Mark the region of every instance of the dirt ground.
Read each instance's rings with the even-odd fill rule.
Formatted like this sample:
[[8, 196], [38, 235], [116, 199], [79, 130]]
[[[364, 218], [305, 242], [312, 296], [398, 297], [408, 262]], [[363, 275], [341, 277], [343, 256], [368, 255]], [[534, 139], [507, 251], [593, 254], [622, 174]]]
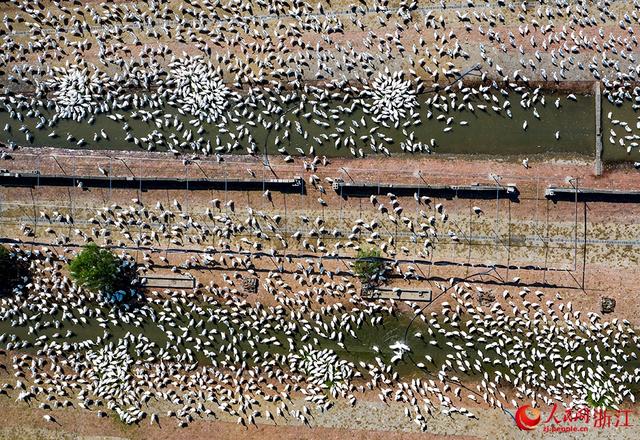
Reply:
[[[311, 427], [284, 425], [259, 425], [246, 428], [232, 422], [205, 420], [196, 420], [186, 430], [162, 422], [161, 426], [151, 425], [144, 421], [138, 426], [127, 426], [112, 418], [99, 418], [92, 414], [73, 409], [56, 410], [56, 424], [42, 420], [42, 411], [13, 403], [5, 397], [0, 397], [0, 407], [3, 412], [3, 422], [0, 428], [0, 439], [49, 440], [76, 439], [80, 440], [207, 439], [233, 440], [237, 439], [334, 440], [349, 438], [360, 440], [378, 439], [407, 440], [437, 440], [442, 439], [465, 440], [494, 438], [498, 440], [541, 439], [585, 439], [630, 440], [637, 438], [640, 432], [640, 425], [635, 422], [635, 416], [631, 416], [631, 427], [594, 428], [593, 422], [575, 424], [589, 428], [588, 432], [555, 434], [545, 433], [540, 425], [536, 430], [526, 433], [519, 431], [510, 415], [497, 410], [474, 410], [479, 420], [437, 415], [430, 421], [428, 432], [424, 433], [415, 432], [414, 425], [406, 423], [401, 406], [394, 403], [388, 405], [372, 402], [360, 402], [355, 410], [349, 407], [337, 408], [326, 415], [320, 414], [316, 416]], [[550, 410], [544, 409], [543, 414], [548, 415]]]
[[[594, 79], [589, 69], [575, 67], [581, 64], [587, 66], [594, 56], [601, 56], [595, 44], [591, 49], [584, 46], [571, 55], [571, 66], [564, 70], [559, 68], [555, 55], [567, 42], [574, 43], [570, 38], [558, 41], [549, 38], [549, 32], [541, 33], [540, 26], [553, 24], [553, 32], [559, 33], [563, 30], [572, 37], [579, 36], [585, 40], [595, 38], [600, 44], [608, 40], [609, 36], [621, 40], [629, 35], [617, 25], [616, 20], [609, 19], [594, 26], [580, 27], [571, 22], [572, 14], [558, 14], [553, 21], [540, 17], [530, 9], [522, 21], [518, 17], [518, 11], [512, 12], [505, 8], [488, 7], [479, 3], [471, 8], [466, 2], [450, 1], [445, 2], [429, 1], [418, 2], [422, 10], [413, 12], [414, 22], [419, 22], [421, 31], [417, 32], [392, 13], [382, 25], [372, 12], [362, 16], [345, 13], [354, 2], [346, 1], [335, 1], [324, 5], [325, 19], [333, 13], [344, 13], [340, 17], [344, 31], [332, 34], [332, 44], [328, 44], [317, 34], [301, 33], [301, 39], [312, 47], [318, 44], [325, 50], [334, 51], [336, 46], [340, 46], [342, 52], [348, 54], [353, 48], [357, 53], [372, 50], [363, 44], [372, 28], [380, 38], [396, 33], [398, 25], [403, 27], [397, 42], [406, 49], [401, 53], [395, 43], [389, 45], [389, 59], [379, 64], [393, 70], [415, 69], [416, 74], [429, 81], [434, 78], [428, 72], [409, 63], [408, 59], [414, 56], [410, 49], [422, 38], [429, 53], [419, 53], [414, 59], [425, 58], [427, 67], [437, 71], [447, 61], [452, 61], [461, 72], [481, 62], [490, 79], [501, 80], [505, 77], [497, 72], [496, 66], [501, 66], [507, 77], [516, 70], [532, 81], [541, 83], [546, 88], [579, 91], [590, 89]], [[164, 44], [175, 54], [203, 54], [192, 43], [176, 41], [175, 34], [170, 39], [163, 31], [162, 26], [157, 25], [158, 37], [147, 34], [153, 29], [145, 25], [143, 32], [135, 26], [130, 28], [143, 47], [154, 49]], [[230, 52], [257, 72], [255, 61], [263, 56], [249, 45], [254, 39], [246, 33], [242, 39], [244, 47], [219, 42], [210, 46], [214, 53]], [[98, 58], [98, 43], [79, 52], [84, 60], [112, 74], [120, 72], [114, 64], [102, 65]], [[453, 50], [456, 41], [467, 53], [466, 58], [442, 56], [438, 66], [430, 60], [442, 48]], [[489, 37], [487, 17], [502, 12], [505, 22], [496, 21], [497, 29], [502, 36], [501, 42]], [[123, 58], [137, 58], [141, 50], [127, 37], [122, 48], [114, 52]], [[631, 14], [633, 8], [630, 2], [618, 1], [608, 8], [620, 19], [626, 14]], [[28, 44], [27, 27], [22, 23], [14, 23], [13, 27], [19, 33], [11, 36], [16, 43]], [[437, 30], [423, 25], [424, 18], [428, 13], [438, 21], [442, 16], [447, 26]], [[66, 56], [59, 60], [46, 59], [49, 66], [64, 66], [67, 61], [75, 61], [69, 49]], [[0, 4], [0, 12], [13, 16], [17, 13], [25, 14], [9, 3]], [[27, 93], [32, 90], [25, 84], [10, 84], [3, 76], [1, 80], [10, 89]], [[304, 79], [311, 82], [317, 81], [315, 68], [303, 69]], [[340, 70], [339, 75], [348, 75], [350, 80], [364, 73], [359, 67], [350, 71]], [[621, 72], [634, 64], [629, 59], [616, 57]], [[272, 17], [264, 21], [269, 24], [278, 20], [289, 25], [292, 21], [287, 17]], [[92, 35], [86, 33], [78, 37], [70, 37], [69, 41], [95, 40]], [[92, 33], [98, 35], [106, 30], [94, 24], [87, 14], [86, 20], [93, 25]], [[105, 12], [92, 0], [77, 3]], [[470, 29], [458, 18], [458, 14], [469, 16]], [[291, 46], [287, 40], [287, 49], [292, 53], [300, 52], [299, 47]], [[563, 70], [565, 76], [552, 80], [552, 73]], [[176, 12], [181, 2], [169, 1], [169, 6]], [[27, 54], [26, 60], [37, 63], [37, 54]], [[536, 60], [536, 52], [541, 60], [535, 62], [535, 70], [528, 65], [529, 60]], [[170, 57], [158, 58], [160, 65], [167, 65]], [[525, 37], [519, 32], [525, 23], [529, 32]], [[337, 71], [336, 61], [328, 61], [327, 66]], [[631, 54], [637, 55], [639, 51], [636, 43], [631, 49]], [[355, 25], [356, 20], [360, 20], [365, 27], [364, 31]], [[390, 1], [388, 7], [397, 8], [400, 2]], [[513, 35], [515, 47], [510, 46], [508, 35]], [[547, 49], [542, 50], [541, 45], [545, 38], [548, 42]], [[535, 47], [530, 44], [532, 36], [538, 41]], [[144, 11], [146, 5], [132, 1]], [[255, 14], [268, 14], [256, 7]], [[598, 38], [600, 28], [607, 38]], [[549, 75], [546, 81], [542, 76], [543, 69]], [[468, 76], [470, 84], [479, 77]], [[591, 7], [591, 15], [597, 13], [596, 8]], [[483, 47], [485, 60], [480, 55]], [[448, 6], [443, 10], [441, 2]], [[223, 34], [227, 30], [217, 30]]]
[[[163, 153], [118, 153], [110, 159], [102, 152], [22, 149], [2, 165], [13, 171], [39, 170], [44, 174], [100, 175], [97, 166], [109, 169], [112, 176], [140, 176], [255, 179], [304, 177], [307, 182], [313, 173], [318, 176], [326, 194], [307, 184], [307, 196], [274, 194], [271, 204], [259, 193], [238, 193], [218, 191], [151, 191], [143, 193], [136, 191], [81, 190], [76, 188], [3, 189], [1, 194], [4, 235], [20, 236], [16, 223], [32, 222], [40, 208], [73, 213], [76, 220], [93, 216], [93, 210], [113, 202], [127, 207], [135, 196], [151, 207], [159, 200], [169, 207], [175, 197], [195, 216], [201, 216], [212, 198], [236, 201], [236, 217], [243, 218], [247, 206], [272, 214], [279, 213], [285, 217], [285, 228], [289, 233], [302, 226], [298, 216], [323, 217], [330, 227], [344, 227], [358, 218], [375, 218], [385, 221], [366, 199], [341, 199], [324, 179], [340, 177], [347, 181], [463, 185], [476, 183], [495, 184], [488, 174], [500, 175], [502, 184], [514, 183], [520, 192], [518, 203], [488, 201], [442, 200], [460, 234], [497, 234], [503, 243], [511, 239], [510, 251], [492, 241], [458, 245], [444, 244], [436, 251], [434, 259], [461, 263], [508, 264], [521, 265], [521, 269], [498, 269], [505, 282], [519, 276], [522, 284], [541, 287], [545, 285], [561, 292], [584, 310], [598, 310], [601, 296], [615, 297], [619, 306], [615, 315], [639, 322], [640, 310], [634, 298], [638, 275], [634, 269], [639, 253], [638, 245], [583, 244], [583, 205], [565, 202], [553, 203], [544, 199], [544, 190], [551, 185], [567, 187], [567, 175], [576, 178], [580, 187], [637, 189], [640, 185], [640, 174], [630, 166], [610, 167], [601, 178], [593, 175], [593, 164], [581, 159], [552, 160], [532, 159], [528, 170], [521, 165], [518, 157], [511, 160], [493, 160], [486, 158], [432, 156], [352, 159], [334, 159], [326, 166], [319, 166], [315, 172], [305, 171], [301, 157], [291, 164], [285, 164], [277, 157], [270, 160], [271, 168], [265, 168], [259, 158], [228, 156], [222, 164], [206, 158], [186, 166]], [[631, 204], [589, 203], [587, 207], [587, 239], [637, 240], [638, 207]], [[419, 266], [425, 275], [447, 279], [452, 276], [466, 276], [486, 269], [464, 265]], [[516, 240], [519, 234], [565, 239], [546, 247], [541, 243], [518, 247]], [[481, 218], [469, 214], [472, 204], [480, 205], [485, 212]], [[413, 197], [403, 197], [402, 205], [413, 211]], [[219, 278], [215, 271], [211, 275], [197, 274], [205, 281]], [[322, 195], [329, 207], [322, 208], [315, 200]], [[524, 265], [546, 267], [551, 270], [529, 270]], [[187, 257], [178, 255], [172, 264], [183, 262]], [[582, 280], [583, 259], [586, 260], [584, 286]], [[265, 261], [265, 270], [272, 270], [272, 263]], [[38, 237], [45, 236], [42, 223]]]
[[[636, 299], [639, 273], [636, 269], [640, 251], [637, 244], [628, 247], [601, 245], [580, 246], [583, 230], [576, 227], [584, 208], [567, 202], [554, 205], [544, 199], [544, 190], [549, 186], [568, 187], [567, 177], [572, 177], [580, 187], [640, 190], [640, 174], [629, 165], [608, 168], [604, 176], [595, 177], [592, 163], [584, 158], [553, 159], [544, 156], [532, 157], [528, 170], [519, 164], [523, 157], [505, 159], [437, 156], [349, 159], [335, 159], [315, 172], [306, 171], [300, 158], [290, 165], [272, 157], [270, 169], [263, 166], [261, 158], [227, 157], [221, 165], [207, 158], [185, 166], [161, 153], [113, 153], [110, 159], [104, 152], [21, 149], [11, 161], [0, 162], [0, 167], [19, 173], [37, 170], [44, 174], [99, 175], [98, 165], [116, 176], [268, 179], [303, 176], [307, 182], [316, 173], [326, 194], [308, 184], [308, 196], [274, 194], [271, 205], [258, 193], [239, 193], [170, 191], [141, 193], [134, 191], [81, 190], [77, 188], [0, 189], [0, 235], [24, 238], [17, 229], [17, 223], [31, 222], [41, 208], [71, 212], [78, 219], [88, 218], [96, 208], [110, 203], [129, 204], [133, 196], [151, 204], [160, 199], [169, 205], [175, 197], [200, 216], [212, 198], [236, 200], [239, 212], [249, 206], [271, 213], [289, 213], [287, 228], [299, 227], [299, 215], [320, 216], [333, 225], [350, 224], [357, 218], [371, 219], [377, 214], [366, 199], [342, 199], [332, 191], [328, 178], [347, 181], [469, 185], [476, 183], [495, 185], [489, 174], [498, 175], [501, 184], [515, 183], [520, 192], [520, 203], [458, 200], [443, 201], [459, 230], [487, 234], [494, 232], [502, 239], [537, 234], [548, 237], [575, 237], [578, 245], [562, 243], [554, 247], [526, 247], [505, 251], [498, 243], [470, 246], [443, 246], [437, 258], [455, 262], [502, 263], [546, 265], [554, 270], [497, 270], [496, 275], [506, 282], [519, 276], [518, 287], [528, 286], [562, 294], [577, 310], [598, 311], [602, 296], [614, 297], [618, 305], [615, 313], [608, 316], [628, 319], [640, 326], [640, 304]], [[20, 405], [0, 395], [0, 439], [59, 439], [63, 438], [110, 439], [341, 439], [347, 437], [358, 439], [523, 439], [508, 416], [498, 411], [479, 411], [479, 422], [438, 416], [430, 423], [429, 433], [403, 432], [417, 429], [408, 423], [399, 406], [364, 401], [354, 411], [346, 407], [314, 419], [313, 427], [260, 425], [247, 429], [228, 421], [197, 420], [186, 431], [168, 424], [160, 429], [147, 423], [128, 428], [113, 418], [101, 419], [94, 415], [71, 409], [56, 411], [57, 425], [42, 420], [43, 411]], [[461, 68], [480, 62], [479, 43], [486, 45], [488, 55], [508, 72], [520, 68], [519, 58], [530, 59], [535, 51], [519, 33], [516, 14], [507, 14], [508, 23], [500, 28], [504, 34], [512, 32], [526, 52], [522, 57], [502, 52], [497, 44], [491, 46], [476, 27], [469, 33], [456, 21], [454, 9], [435, 13], [446, 15], [452, 24], [445, 32], [454, 32], [463, 42], [470, 55]], [[625, 240], [637, 240], [638, 208], [627, 204], [588, 204], [590, 238]], [[588, 435], [544, 435], [539, 429], [526, 438], [571, 438], [640, 439], [638, 424], [630, 430], [591, 431]], [[422, 268], [429, 277], [464, 277], [481, 269], [451, 265], [442, 267], [431, 266]], [[588, 70], [571, 69], [568, 80], [559, 82], [556, 87], [582, 91], [592, 79]], [[333, 39], [362, 52], [365, 34], [348, 25], [345, 33]], [[140, 37], [143, 43], [155, 46], [165, 42], [175, 53], [194, 52], [193, 47], [177, 42]], [[531, 79], [540, 80], [540, 69], [555, 70], [548, 52], [560, 45], [551, 44], [536, 72], [523, 69]], [[491, 276], [479, 276], [479, 285], [500, 293], [504, 287]], [[220, 271], [198, 272], [199, 281], [221, 283]], [[404, 56], [396, 56], [387, 63], [390, 69], [409, 68]], [[469, 215], [471, 204], [479, 203], [486, 214], [480, 219]], [[418, 34], [407, 31], [401, 41], [408, 48], [417, 41]], [[602, 27], [606, 34], [625, 35], [613, 22]], [[575, 60], [587, 64], [595, 52], [582, 50]], [[96, 45], [82, 55], [90, 62], [97, 62]], [[379, 36], [395, 30], [392, 22], [378, 28]], [[438, 44], [432, 32], [423, 32], [429, 46]], [[620, 2], [613, 6], [616, 11], [626, 11], [631, 2]], [[316, 36], [303, 36], [312, 45], [321, 40]], [[179, 264], [185, 257], [172, 256], [169, 264]], [[333, 2], [336, 10], [346, 8], [348, 2]], [[325, 209], [316, 200], [322, 196], [330, 206]], [[261, 291], [256, 298], [266, 302], [268, 298]], [[584, 32], [591, 38], [596, 31], [590, 29]], [[491, 68], [490, 78], [500, 78]], [[156, 271], [166, 274], [169, 265]], [[259, 268], [270, 269], [269, 261]], [[408, 207], [412, 200], [402, 200]]]
[[[472, 435], [442, 435], [426, 433], [392, 432], [388, 430], [382, 431], [365, 427], [359, 430], [350, 430], [337, 428], [293, 426], [260, 425], [247, 428], [234, 423], [202, 420], [193, 422], [186, 430], [162, 422], [160, 427], [143, 422], [138, 426], [127, 426], [112, 418], [101, 419], [82, 410], [61, 410], [56, 412], [57, 424], [42, 420], [43, 411], [15, 405], [7, 399], [0, 397], [0, 406], [3, 412], [3, 422], [0, 426], [0, 439], [49, 440], [59, 439], [106, 440], [129, 439], [133, 440], [152, 439], [182, 439], [186, 440], [215, 438], [223, 440], [244, 439], [259, 439], [270, 440], [274, 439], [293, 440], [305, 439], [312, 440], [320, 439], [335, 440], [343, 439], [347, 436], [357, 440], [379, 439], [436, 440], [446, 438], [457, 440], [468, 440], [480, 438]], [[82, 418], [82, 423], [78, 423], [78, 418]]]
[[[168, 191], [139, 192], [135, 191], [82, 190], [78, 188], [41, 188], [27, 189], [5, 188], [1, 189], [2, 236], [21, 237], [14, 221], [19, 218], [27, 222], [42, 205], [68, 213], [70, 203], [76, 219], [87, 218], [97, 207], [116, 202], [126, 207], [135, 196], [152, 206], [159, 199], [169, 206], [174, 198], [180, 199], [184, 207], [200, 216], [213, 197], [237, 200], [235, 218], [242, 218], [248, 205], [269, 213], [282, 212], [283, 201], [287, 206], [291, 228], [298, 226], [297, 215], [323, 216], [327, 222], [348, 224], [358, 217], [369, 218], [376, 213], [367, 199], [341, 199], [324, 179], [340, 176], [345, 180], [411, 183], [424, 179], [427, 183], [452, 184], [490, 183], [489, 173], [500, 174], [503, 183], [515, 183], [520, 191], [520, 203], [509, 206], [504, 200], [498, 206], [500, 212], [511, 209], [511, 225], [535, 222], [543, 217], [541, 206], [550, 206], [550, 222], [558, 236], [571, 236], [575, 207], [573, 203], [550, 204], [543, 200], [544, 189], [549, 185], [566, 186], [566, 176], [578, 177], [580, 187], [636, 189], [640, 183], [638, 172], [630, 167], [612, 167], [601, 177], [594, 177], [592, 163], [579, 159], [553, 160], [532, 160], [526, 170], [516, 157], [509, 161], [484, 158], [431, 156], [405, 158], [333, 159], [315, 172], [326, 188], [325, 195], [309, 184], [306, 196], [273, 194], [273, 205], [258, 193], [239, 193]], [[199, 420], [183, 431], [175, 426], [152, 427], [143, 421], [140, 427], [127, 427], [112, 418], [103, 419], [73, 410], [56, 411], [57, 425], [45, 422], [40, 411], [16, 405], [8, 398], [0, 397], [0, 407], [7, 416], [0, 429], [0, 438], [209, 438], [214, 431], [217, 438], [309, 438], [434, 438], [522, 438], [505, 413], [477, 408], [480, 421], [436, 416], [430, 424], [427, 435], [413, 432], [418, 427], [407, 423], [400, 406], [386, 406], [365, 398], [353, 409], [346, 407], [315, 416], [312, 427], [260, 425], [246, 429], [230, 421]], [[577, 310], [598, 311], [603, 295], [617, 300], [616, 312], [606, 317], [630, 320], [635, 325], [640, 325], [640, 306], [635, 299], [638, 277], [630, 258], [637, 249], [617, 252], [612, 257], [587, 258], [584, 287], [581, 279], [582, 249], [574, 256], [572, 245], [555, 251], [566, 254], [556, 262], [570, 270], [497, 269], [494, 273], [475, 277], [477, 284], [500, 295], [503, 289], [538, 288], [552, 295], [558, 293]], [[111, 160], [101, 152], [58, 151], [22, 149], [2, 165], [13, 171], [40, 169], [43, 173], [75, 173], [85, 175], [100, 175], [96, 167], [111, 163], [111, 175], [153, 176], [157, 177], [195, 175], [210, 178], [228, 177], [251, 178], [248, 168], [259, 178], [263, 175], [281, 178], [299, 175], [308, 180], [313, 172], [305, 171], [301, 158], [292, 164], [285, 164], [274, 157], [268, 170], [258, 158], [227, 157], [221, 165], [211, 160], [199, 160], [197, 165], [184, 166], [175, 159], [160, 153], [120, 153]], [[589, 226], [600, 225], [605, 231], [629, 231], [625, 239], [637, 239], [637, 209], [630, 204], [589, 204]], [[443, 282], [452, 277], [464, 277], [487, 270], [466, 265], [422, 266], [425, 277]], [[468, 221], [469, 200], [442, 200], [453, 221]], [[491, 243], [474, 251], [474, 260], [504, 263], [506, 254], [492, 251], [501, 246]], [[478, 230], [495, 223], [494, 201], [484, 206], [485, 216], [473, 219], [472, 226]], [[465, 249], [445, 245], [438, 257], [463, 263], [467, 257]], [[191, 271], [200, 282], [222, 284], [222, 270]], [[637, 438], [636, 430], [588, 434], [594, 438]], [[171, 254], [167, 265], [153, 269], [152, 273], [167, 274], [170, 265], [178, 265], [190, 256]], [[258, 269], [273, 270], [272, 262], [263, 260], [256, 263]], [[269, 298], [261, 288], [254, 299], [269, 304]], [[315, 201], [321, 194], [329, 205], [326, 212]], [[402, 197], [402, 203], [409, 211], [413, 197]], [[340, 263], [327, 263], [327, 269], [340, 269]], [[397, 280], [395, 286], [410, 286], [412, 282]], [[502, 235], [506, 231], [504, 223], [495, 227]], [[532, 438], [548, 438], [547, 434], [536, 432]], [[588, 253], [596, 252], [597, 245], [589, 245]], [[515, 276], [521, 278], [518, 283], [510, 283]], [[431, 304], [436, 309], [442, 299]], [[260, 278], [266, 273], [257, 271]]]

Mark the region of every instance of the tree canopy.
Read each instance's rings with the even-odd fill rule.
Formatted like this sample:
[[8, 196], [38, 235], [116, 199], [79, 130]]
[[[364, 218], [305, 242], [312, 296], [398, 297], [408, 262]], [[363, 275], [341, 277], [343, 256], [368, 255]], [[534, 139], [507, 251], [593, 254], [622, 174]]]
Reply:
[[369, 282], [373, 281], [376, 276], [384, 270], [384, 263], [380, 258], [380, 251], [374, 248], [369, 249], [361, 249], [358, 251], [357, 258], [353, 265], [353, 271], [362, 281]]
[[0, 293], [6, 293], [11, 291], [19, 281], [20, 275], [20, 269], [21, 265], [18, 264], [15, 258], [13, 258], [9, 250], [5, 247], [0, 245]]
[[116, 288], [119, 270], [121, 263], [118, 257], [108, 250], [99, 248], [95, 243], [90, 243], [73, 259], [69, 265], [72, 278], [80, 285], [94, 291], [108, 292]]

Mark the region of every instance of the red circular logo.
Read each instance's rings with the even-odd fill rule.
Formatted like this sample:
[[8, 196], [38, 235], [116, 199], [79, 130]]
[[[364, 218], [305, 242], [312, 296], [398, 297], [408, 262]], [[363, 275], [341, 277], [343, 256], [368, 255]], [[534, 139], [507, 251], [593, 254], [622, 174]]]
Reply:
[[518, 427], [522, 430], [528, 431], [532, 430], [540, 423], [541, 419], [541, 414], [539, 409], [533, 408], [529, 405], [525, 405], [518, 408], [515, 415], [515, 421]]

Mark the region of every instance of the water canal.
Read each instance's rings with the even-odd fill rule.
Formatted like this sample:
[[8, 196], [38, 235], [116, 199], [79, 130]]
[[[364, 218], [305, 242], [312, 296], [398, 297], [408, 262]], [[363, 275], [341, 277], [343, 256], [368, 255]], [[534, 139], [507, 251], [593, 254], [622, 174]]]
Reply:
[[[243, 129], [253, 137], [258, 151], [264, 152], [265, 145], [269, 154], [278, 154], [277, 149], [285, 147], [287, 154], [296, 155], [298, 147], [308, 152], [309, 145], [315, 145], [316, 154], [332, 157], [351, 156], [350, 144], [344, 141], [348, 134], [354, 139], [356, 152], [361, 147], [366, 155], [372, 153], [368, 144], [359, 140], [375, 126], [370, 119], [362, 123], [367, 117], [359, 106], [350, 111], [339, 101], [322, 108], [327, 117], [308, 114], [312, 111], [308, 103], [300, 113], [286, 112], [283, 119], [291, 122], [288, 127], [274, 125], [280, 116], [259, 108], [250, 114], [229, 120], [224, 124], [203, 124], [199, 130], [188, 123], [191, 119], [169, 106], [145, 109], [156, 114], [143, 121], [142, 112], [125, 109], [117, 112], [124, 117], [116, 122], [103, 114], [97, 114], [92, 124], [86, 121], [58, 120], [52, 125], [53, 110], [43, 109], [39, 117], [29, 116], [26, 110], [12, 114], [5, 108], [0, 108], [0, 142], [22, 146], [116, 150], [146, 150], [152, 140], [154, 150], [165, 151], [169, 142], [187, 148], [200, 138], [203, 145], [209, 141], [214, 152], [219, 138], [218, 152], [229, 153], [225, 146], [234, 142], [234, 134]], [[404, 127], [379, 127], [378, 136], [392, 154], [402, 153], [400, 142], [413, 132], [413, 140], [429, 147], [434, 139], [435, 146], [431, 151], [436, 154], [474, 154], [501, 157], [543, 154], [550, 156], [580, 156], [586, 159], [593, 158], [595, 153], [595, 105], [593, 96], [578, 96], [575, 102], [560, 95], [546, 94], [544, 106], [539, 103], [535, 106], [540, 117], [535, 117], [531, 109], [524, 109], [517, 102], [511, 105], [511, 116], [493, 111], [490, 106], [484, 111], [478, 108], [479, 101], [470, 101], [475, 108], [473, 112], [468, 109], [439, 112], [434, 109], [430, 119], [424, 101], [419, 109], [420, 119]], [[628, 104], [618, 107], [603, 98], [602, 118], [603, 124], [604, 160], [608, 162], [640, 161], [640, 147], [634, 146], [629, 154], [626, 147], [635, 140], [627, 140], [625, 147], [618, 143], [621, 136], [633, 136], [638, 129], [639, 114]], [[247, 137], [243, 137], [231, 153], [246, 154]], [[256, 120], [260, 114], [263, 120], [273, 121], [273, 128], [268, 131]], [[612, 124], [612, 120], [627, 121], [628, 129]], [[443, 132], [448, 117], [453, 117], [450, 132]], [[34, 136], [30, 142], [25, 138], [25, 127]], [[616, 132], [615, 145], [610, 142], [612, 128]], [[557, 109], [554, 103], [559, 96], [562, 105]], [[145, 139], [136, 145], [132, 138]], [[329, 110], [340, 110], [332, 115]], [[446, 116], [438, 121], [439, 114]], [[527, 130], [522, 128], [526, 120]], [[612, 119], [606, 118], [610, 111]], [[125, 122], [129, 128], [125, 132]], [[559, 131], [559, 139], [554, 135]]]

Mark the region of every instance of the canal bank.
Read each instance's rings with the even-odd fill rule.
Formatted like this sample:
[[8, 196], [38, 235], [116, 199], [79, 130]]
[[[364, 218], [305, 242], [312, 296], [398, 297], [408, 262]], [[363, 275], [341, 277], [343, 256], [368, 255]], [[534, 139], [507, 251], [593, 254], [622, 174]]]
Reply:
[[[510, 109], [511, 115], [483, 107], [480, 100], [468, 101], [473, 109], [430, 111], [424, 101], [419, 109], [420, 118], [407, 126], [392, 127], [374, 126], [361, 107], [343, 114], [338, 123], [329, 118], [319, 126], [313, 118], [291, 113], [284, 115], [285, 121], [278, 130], [266, 130], [249, 115], [234, 122], [230, 120], [223, 128], [215, 124], [204, 124], [198, 129], [190, 125], [190, 118], [179, 114], [176, 109], [168, 106], [147, 109], [154, 117], [141, 117], [139, 111], [122, 111], [123, 120], [114, 120], [103, 114], [96, 115], [93, 123], [62, 120], [51, 123], [55, 114], [43, 109], [41, 118], [0, 110], [0, 142], [9, 145], [38, 147], [71, 148], [79, 150], [148, 151], [149, 146], [158, 151], [167, 151], [168, 139], [179, 151], [194, 152], [190, 148], [197, 138], [210, 145], [211, 152], [239, 154], [246, 154], [246, 138], [236, 143], [234, 133], [245, 129], [249, 132], [259, 154], [278, 155], [298, 155], [300, 147], [306, 154], [313, 145], [315, 154], [330, 157], [351, 157], [353, 149], [367, 155], [382, 154], [371, 150], [369, 145], [358, 140], [375, 128], [380, 138], [384, 137], [389, 154], [407, 154], [407, 139], [412, 139], [411, 144], [421, 146], [423, 151], [438, 155], [466, 155], [497, 158], [522, 158], [534, 155], [563, 158], [568, 156], [593, 157], [598, 131], [606, 137], [601, 152], [603, 162], [640, 161], [638, 147], [633, 144], [638, 113], [630, 105], [616, 106], [605, 99], [601, 106], [601, 117], [597, 117], [598, 106], [594, 94], [577, 96], [576, 102], [561, 94], [548, 94], [543, 102], [524, 108], [515, 102]], [[324, 112], [329, 114], [334, 110], [341, 113], [344, 108], [340, 103], [332, 103]], [[355, 143], [346, 142], [345, 130], [348, 128]], [[34, 136], [28, 141], [25, 134], [27, 130]], [[620, 145], [620, 139], [627, 137], [625, 145]], [[602, 119], [602, 126], [598, 130], [597, 121]], [[617, 136], [610, 135], [613, 129]]]

